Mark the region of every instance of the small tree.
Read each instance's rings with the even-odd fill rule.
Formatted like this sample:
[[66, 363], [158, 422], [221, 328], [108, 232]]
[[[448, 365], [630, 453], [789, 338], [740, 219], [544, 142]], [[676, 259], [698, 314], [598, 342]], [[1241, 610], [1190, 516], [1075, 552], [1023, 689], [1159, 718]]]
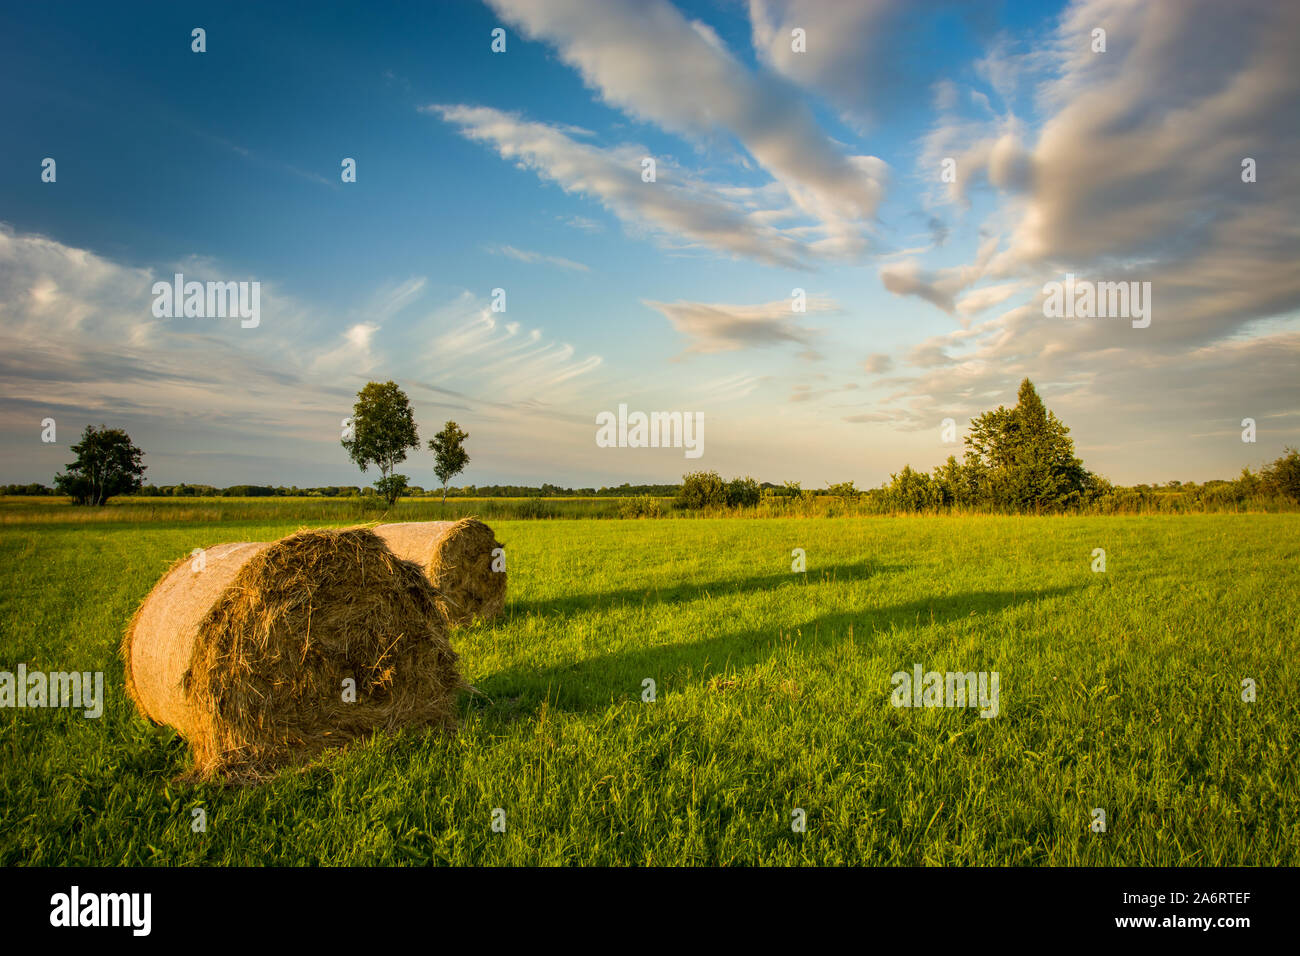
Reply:
[[858, 498], [861, 492], [855, 486], [852, 480], [836, 483], [828, 483], [827, 494], [831, 496], [850, 500]]
[[911, 469], [910, 465], [905, 465], [899, 473], [891, 475], [891, 481], [883, 486], [883, 500], [890, 509], [909, 512], [919, 512], [929, 510], [939, 506], [941, 499], [939, 488], [927, 473]]
[[720, 476], [714, 471], [691, 473], [684, 475], [679, 500], [682, 507], [694, 510], [712, 507], [720, 507], [726, 505], [726, 486]]
[[949, 455], [945, 464], [934, 469], [932, 482], [937, 491], [939, 504], [946, 506], [959, 506], [968, 504], [972, 498], [963, 468], [954, 455]]
[[447, 421], [442, 430], [428, 442], [428, 446], [435, 454], [435, 474], [442, 484], [442, 501], [445, 505], [448, 483], [451, 478], [461, 473], [469, 462], [470, 458], [463, 446], [464, 441], [470, 436], [453, 421]]
[[1259, 473], [1260, 485], [1273, 494], [1286, 497], [1294, 501], [1300, 502], [1300, 450], [1288, 447], [1284, 450], [1284, 454], [1271, 464], [1264, 467]]
[[139, 490], [146, 467], [141, 464], [142, 450], [133, 445], [126, 432], [101, 425], [98, 429], [93, 426], [86, 426], [80, 443], [71, 446], [71, 451], [78, 457], [76, 461], [66, 466], [66, 473], [55, 476], [54, 483], [60, 493], [70, 496], [75, 505], [103, 505], [111, 496], [131, 493]]
[[370, 465], [377, 465], [382, 477], [375, 483], [375, 491], [392, 507], [406, 486], [406, 476], [393, 473], [395, 466], [406, 459], [408, 449], [419, 447], [419, 439], [412, 409], [408, 397], [393, 381], [383, 383], [369, 382], [358, 394], [352, 417], [352, 437], [343, 439], [341, 443], [351, 458], [364, 473]]
[[761, 497], [761, 490], [758, 482], [751, 477], [737, 477], [726, 483], [725, 498], [727, 506], [732, 508], [757, 507]]

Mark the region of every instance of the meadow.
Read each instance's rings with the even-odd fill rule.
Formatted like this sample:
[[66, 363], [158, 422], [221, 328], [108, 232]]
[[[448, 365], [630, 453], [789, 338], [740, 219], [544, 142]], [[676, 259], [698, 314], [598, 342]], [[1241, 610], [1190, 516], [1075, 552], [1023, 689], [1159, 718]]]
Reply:
[[[168, 730], [147, 725], [124, 697], [117, 645], [129, 616], [171, 561], [197, 547], [379, 517], [330, 511], [347, 502], [273, 499], [127, 502], [93, 510], [11, 498], [0, 503], [0, 669], [104, 671], [108, 702], [99, 720], [64, 710], [0, 709], [0, 865], [357, 864], [1295, 865], [1300, 862], [1300, 601], [1300, 514], [1061, 517], [963, 516], [652, 520], [494, 520], [488, 502], [471, 502], [507, 547], [510, 597], [502, 617], [452, 633], [463, 671], [478, 693], [464, 695], [453, 737], [410, 730], [374, 738], [255, 787], [180, 784], [188, 749]], [[917, 666], [936, 671], [999, 672], [1000, 713], [986, 720], [973, 709], [893, 707], [891, 675]], [[438, 517], [436, 502], [402, 502], [387, 521]], [[192, 831], [193, 809], [206, 810], [206, 832]], [[1106, 550], [1106, 571], [1093, 571], [1095, 548]], [[806, 554], [806, 572], [792, 571], [795, 548]], [[1258, 688], [1254, 702], [1241, 699], [1245, 678]], [[1095, 808], [1105, 810], [1106, 832], [1094, 832]], [[504, 811], [505, 832], [492, 829], [495, 810]]]
[[[211, 523], [264, 524], [288, 521], [313, 527], [380, 520], [387, 512], [383, 502], [376, 497], [298, 498], [266, 497], [123, 497], [112, 500], [108, 506], [69, 509], [67, 497], [0, 496], [0, 524], [76, 523], [105, 524]], [[444, 503], [434, 498], [403, 498], [399, 503], [400, 521], [453, 520], [472, 515], [485, 520], [617, 517], [625, 499], [613, 497], [558, 498], [454, 498]], [[665, 508], [672, 499], [661, 499]]]

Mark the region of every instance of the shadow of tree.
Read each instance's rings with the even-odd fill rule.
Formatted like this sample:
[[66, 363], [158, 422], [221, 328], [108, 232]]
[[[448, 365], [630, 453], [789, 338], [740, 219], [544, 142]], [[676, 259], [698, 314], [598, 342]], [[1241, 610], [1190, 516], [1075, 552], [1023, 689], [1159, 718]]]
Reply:
[[686, 674], [691, 682], [700, 683], [717, 674], [750, 668], [768, 659], [784, 633], [799, 632], [798, 653], [809, 653], [842, 639], [852, 632], [855, 645], [874, 643], [877, 632], [923, 623], [946, 623], [971, 616], [996, 614], [1039, 600], [1055, 598], [1080, 589], [1079, 584], [1031, 591], [985, 591], [917, 600], [886, 607], [862, 608], [792, 621], [778, 629], [771, 626], [715, 636], [702, 641], [629, 649], [538, 670], [515, 666], [477, 682], [485, 698], [477, 698], [469, 705], [491, 712], [503, 701], [499, 713], [522, 716], [546, 700], [552, 708], [581, 713], [598, 712], [621, 700], [639, 700], [642, 681], [649, 676], [657, 682], [660, 693], [683, 686], [674, 679]]
[[629, 603], [637, 604], [686, 603], [707, 595], [715, 597], [755, 591], [766, 591], [781, 587], [801, 587], [823, 582], [844, 582], [862, 580], [903, 569], [903, 565], [886, 565], [870, 561], [840, 565], [823, 570], [814, 570], [801, 574], [789, 571], [702, 583], [684, 582], [661, 588], [631, 588], [587, 594], [574, 594], [551, 598], [509, 602], [505, 614], [558, 614], [567, 615], [610, 608]]

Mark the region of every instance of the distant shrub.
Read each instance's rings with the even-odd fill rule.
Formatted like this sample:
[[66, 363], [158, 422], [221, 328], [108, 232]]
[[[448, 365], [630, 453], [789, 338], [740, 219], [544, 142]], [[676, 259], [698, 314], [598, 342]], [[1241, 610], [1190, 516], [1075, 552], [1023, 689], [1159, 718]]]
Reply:
[[751, 477], [740, 478], [738, 477], [727, 483], [725, 494], [726, 506], [734, 508], [745, 507], [750, 508], [758, 506], [761, 496], [761, 491], [759, 483]]
[[381, 498], [387, 506], [394, 505], [407, 489], [407, 476], [400, 474], [390, 474], [375, 481], [374, 486], [377, 497]]
[[833, 484], [828, 484], [828, 494], [834, 497], [851, 500], [855, 499], [862, 493], [855, 486], [853, 481], [846, 481]]
[[538, 497], [532, 497], [519, 504], [518, 509], [518, 517], [522, 519], [543, 519], [557, 517], [557, 512], [553, 505]]
[[661, 517], [662, 511], [659, 501], [648, 495], [641, 495], [622, 502], [619, 507], [619, 517], [628, 519], [655, 518]]
[[696, 510], [712, 507], [720, 507], [727, 504], [726, 487], [720, 476], [715, 471], [689, 473], [683, 476], [683, 483], [679, 498], [682, 506], [689, 509]]
[[1285, 448], [1285, 454], [1260, 471], [1260, 483], [1266, 492], [1287, 498], [1294, 502], [1300, 502], [1300, 451], [1295, 448]]
[[[276, 488], [269, 486], [245, 485], [235, 485], [226, 488], [219, 493], [222, 497], [272, 497], [276, 495]], [[322, 493], [317, 490], [317, 494]]]
[[939, 489], [927, 473], [913, 470], [906, 464], [901, 471], [891, 475], [891, 481], [883, 487], [885, 504], [892, 510], [914, 512], [929, 510], [938, 506], [941, 499]]
[[52, 496], [57, 495], [57, 491], [38, 483], [30, 483], [28, 484], [11, 484], [0, 487], [0, 495], [13, 496]]

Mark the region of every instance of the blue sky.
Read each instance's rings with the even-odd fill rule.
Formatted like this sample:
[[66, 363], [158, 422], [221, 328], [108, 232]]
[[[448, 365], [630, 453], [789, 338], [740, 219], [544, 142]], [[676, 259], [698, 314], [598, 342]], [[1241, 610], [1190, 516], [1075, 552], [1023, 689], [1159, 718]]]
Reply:
[[[941, 442], [941, 424], [1011, 400], [1025, 374], [1071, 427], [1086, 464], [1119, 482], [1229, 476], [1300, 441], [1296, 377], [1296, 148], [1295, 11], [1263, 2], [1243, 24], [1209, 3], [941, 4], [775, 0], [696, 3], [495, 0], [481, 3], [358, 5], [142, 4], [130, 15], [89, 3], [5, 10], [0, 42], [5, 148], [0, 154], [1, 481], [49, 481], [85, 423], [123, 425], [146, 451], [153, 482], [328, 484], [364, 481], [337, 444], [340, 420], [365, 381], [394, 379], [410, 392], [425, 438], [452, 417], [472, 434], [466, 483], [670, 481], [696, 465], [776, 481], [878, 483], [906, 462], [929, 468], [960, 448]], [[1043, 316], [1040, 287], [1065, 274], [1152, 282], [1158, 310], [1145, 330], [1108, 318], [1066, 325]], [[259, 280], [263, 318], [255, 330], [225, 319], [156, 319], [149, 312], [151, 282], [179, 271], [198, 281]], [[594, 415], [618, 407], [704, 413], [705, 456], [687, 462], [679, 449], [597, 448]], [[404, 467], [414, 483], [433, 485], [431, 455], [420, 451]], [[1238, 158], [1260, 161], [1260, 181], [1241, 184]], [[1242, 418], [1258, 420], [1259, 445], [1240, 442]], [[657, 182], [640, 183], [640, 157], [656, 158]], [[789, 310], [793, 288], [811, 296], [807, 315]], [[39, 442], [44, 417], [58, 421], [58, 442]], [[340, 182], [342, 158], [356, 158], [357, 182]], [[940, 181], [942, 158], [955, 158], [958, 183]], [[57, 181], [41, 182], [42, 158], [57, 160]], [[507, 291], [506, 313], [489, 310], [493, 288]], [[207, 52], [191, 51], [192, 28], [205, 28]], [[489, 49], [495, 27], [506, 29], [506, 53]], [[806, 53], [790, 49], [792, 28], [806, 31]], [[1090, 49], [1095, 27], [1108, 31], [1105, 52]]]

